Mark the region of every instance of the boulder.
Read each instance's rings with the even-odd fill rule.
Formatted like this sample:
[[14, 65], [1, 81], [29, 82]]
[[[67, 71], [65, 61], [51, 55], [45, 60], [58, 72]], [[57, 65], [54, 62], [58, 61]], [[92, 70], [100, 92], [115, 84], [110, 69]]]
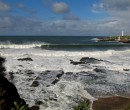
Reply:
[[[16, 102], [18, 104], [23, 103], [19, 106], [23, 107], [21, 106], [27, 106], [24, 100], [21, 98], [20, 97], [16, 88], [16, 87], [3, 76], [5, 73], [4, 74], [5, 70], [5, 69], [3, 65], [5, 61], [5, 58], [0, 57], [0, 110], [11, 110], [12, 108], [16, 108], [16, 105], [13, 103]], [[29, 108], [26, 109], [29, 110]]]
[[39, 110], [39, 106], [33, 105], [35, 106], [30, 107], [30, 110]]
[[80, 59], [80, 62], [91, 63], [101, 63], [99, 62], [104, 60], [99, 60], [94, 58], [84, 57]]
[[4, 57], [0, 57], [0, 74], [4, 76], [5, 74], [6, 69], [5, 69], [4, 65], [5, 59]]
[[22, 61], [33, 61], [33, 59], [29, 57], [25, 58], [20, 58], [17, 60]]
[[39, 86], [39, 82], [37, 81], [33, 81], [32, 85], [31, 86], [31, 87], [35, 87]]

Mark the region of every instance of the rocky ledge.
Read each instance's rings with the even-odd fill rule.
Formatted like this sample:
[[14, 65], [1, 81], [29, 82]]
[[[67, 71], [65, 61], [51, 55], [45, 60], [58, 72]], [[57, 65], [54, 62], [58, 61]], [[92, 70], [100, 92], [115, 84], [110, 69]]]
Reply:
[[29, 106], [25, 104], [27, 103], [23, 100], [25, 99], [20, 98], [20, 97], [17, 90], [15, 86], [4, 77], [5, 73], [6, 68], [5, 70], [3, 63], [4, 65], [5, 59], [6, 58], [0, 57], [0, 110], [16, 110], [16, 106], [20, 108], [23, 107], [21, 108], [26, 108], [23, 110], [31, 110], [27, 107]]

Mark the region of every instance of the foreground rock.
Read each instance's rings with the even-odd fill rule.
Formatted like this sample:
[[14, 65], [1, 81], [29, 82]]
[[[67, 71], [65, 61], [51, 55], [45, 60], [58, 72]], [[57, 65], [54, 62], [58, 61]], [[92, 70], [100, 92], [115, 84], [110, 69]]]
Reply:
[[6, 70], [4, 66], [5, 58], [1, 57], [0, 58], [0, 74], [4, 76], [5, 74], [5, 70]]
[[[22, 103], [21, 106], [25, 106], [26, 105], [25, 101], [21, 98], [20, 97], [15, 86], [11, 83], [3, 76], [5, 69], [3, 65], [3, 64], [5, 60], [5, 58], [0, 57], [0, 110], [11, 110], [11, 109], [16, 107], [14, 104], [14, 102], [18, 102], [16, 103], [18, 104]], [[28, 108], [25, 110], [29, 110]]]
[[94, 101], [93, 106], [93, 110], [126, 110], [126, 107], [127, 109], [130, 105], [130, 99], [128, 98], [121, 97], [117, 96], [118, 97], [114, 97], [102, 98], [97, 99], [99, 100]]

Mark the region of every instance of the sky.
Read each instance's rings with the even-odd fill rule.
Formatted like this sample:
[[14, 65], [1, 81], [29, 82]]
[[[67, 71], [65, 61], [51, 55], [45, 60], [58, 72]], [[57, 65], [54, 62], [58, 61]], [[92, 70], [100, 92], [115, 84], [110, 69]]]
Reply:
[[52, 35], [50, 36], [55, 35], [53, 36], [60, 35], [58, 36], [62, 35], [83, 36], [106, 36], [121, 35], [121, 31], [123, 30], [125, 35], [130, 35], [130, 30], [129, 32], [130, 24], [130, 0], [0, 0], [0, 35]]

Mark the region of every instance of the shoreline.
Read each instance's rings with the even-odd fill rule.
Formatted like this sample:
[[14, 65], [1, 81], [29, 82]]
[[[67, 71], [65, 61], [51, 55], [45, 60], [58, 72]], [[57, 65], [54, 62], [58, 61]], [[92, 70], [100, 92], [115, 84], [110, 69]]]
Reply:
[[111, 36], [113, 37], [109, 37], [99, 38], [99, 41], [110, 41], [119, 42], [126, 43], [130, 43], [130, 36]]
[[112, 96], [110, 97], [99, 98], [95, 101], [94, 101], [92, 106], [93, 110], [124, 110], [130, 106], [130, 98], [128, 98], [120, 96]]

